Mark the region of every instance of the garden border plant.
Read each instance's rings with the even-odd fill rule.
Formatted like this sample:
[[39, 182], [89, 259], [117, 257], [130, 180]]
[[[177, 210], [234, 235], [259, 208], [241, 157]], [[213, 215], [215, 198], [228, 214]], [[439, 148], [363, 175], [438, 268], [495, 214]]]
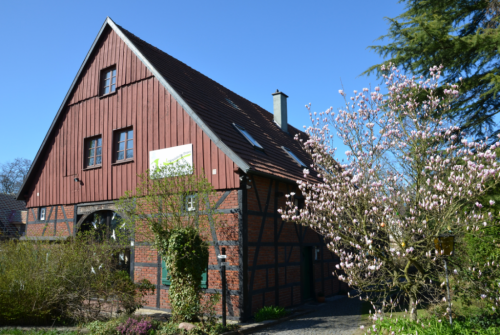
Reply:
[[256, 322], [260, 322], [268, 320], [275, 320], [279, 319], [288, 315], [288, 313], [285, 309], [284, 307], [278, 306], [265, 306], [260, 309], [254, 314], [254, 318]]
[[18, 241], [14, 240], [1, 242], [0, 250], [0, 323], [5, 324], [20, 325], [75, 324], [105, 318], [107, 314], [120, 312], [131, 313], [142, 306], [142, 297], [155, 288], [147, 280], [136, 284], [132, 282], [127, 274], [117, 270], [115, 255], [124, 247], [118, 241], [100, 238], [91, 232], [57, 243], [42, 241]]

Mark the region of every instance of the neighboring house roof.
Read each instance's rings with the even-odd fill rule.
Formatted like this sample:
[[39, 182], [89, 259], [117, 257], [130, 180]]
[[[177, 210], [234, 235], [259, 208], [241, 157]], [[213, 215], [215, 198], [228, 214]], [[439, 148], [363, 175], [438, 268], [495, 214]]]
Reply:
[[[108, 17], [102, 27], [78, 72], [35, 158], [17, 198], [22, 200], [24, 189], [29, 182], [46, 143], [55, 127], [74, 88], [101, 35], [108, 26], [113, 29], [148, 69], [182, 106], [190, 116], [219, 148], [245, 173], [255, 173], [269, 175], [293, 181], [303, 178], [303, 168], [294, 161], [281, 147], [287, 147], [302, 161], [308, 166], [313, 162], [294, 138], [297, 133], [306, 139], [305, 134], [292, 126], [288, 125], [288, 133], [283, 132], [274, 121], [273, 114], [233, 92], [164, 52], [137, 37], [122, 27], [117, 25]], [[233, 123], [243, 126], [257, 141], [264, 148], [264, 152], [257, 150], [234, 128]], [[273, 92], [269, 92], [269, 100], [270, 98]]]
[[18, 230], [13, 223], [19, 223], [23, 221], [21, 210], [26, 210], [26, 203], [21, 200], [16, 200], [15, 196], [6, 194], [0, 194], [0, 237], [16, 237], [20, 234]]

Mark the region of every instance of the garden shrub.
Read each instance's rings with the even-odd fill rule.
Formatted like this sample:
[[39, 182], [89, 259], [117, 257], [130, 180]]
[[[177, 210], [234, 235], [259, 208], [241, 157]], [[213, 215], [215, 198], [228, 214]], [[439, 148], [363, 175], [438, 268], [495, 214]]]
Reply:
[[287, 311], [282, 307], [276, 306], [265, 306], [256, 312], [254, 316], [255, 320], [255, 321], [259, 322], [263, 321], [268, 320], [278, 319], [287, 315]]
[[189, 332], [183, 329], [178, 329], [179, 323], [171, 321], [170, 322], [164, 323], [159, 326], [155, 334], [160, 335], [184, 335], [188, 334], [195, 335], [217, 335], [226, 333], [230, 331], [234, 331], [240, 328], [240, 326], [236, 324], [228, 324], [224, 327], [221, 323], [215, 323], [207, 327], [201, 323], [194, 323], [196, 327]]
[[208, 332], [209, 329], [213, 329], [217, 327], [219, 318], [218, 318], [216, 306], [221, 301], [221, 296], [218, 292], [214, 294], [204, 294], [201, 300], [200, 305], [200, 314], [203, 316], [200, 320], [202, 330]]
[[139, 290], [126, 273], [116, 271], [116, 259], [114, 255], [120, 250], [120, 246], [103, 240], [96, 240], [92, 235], [86, 235], [61, 243], [51, 243], [28, 241], [24, 242], [8, 241], [0, 243], [0, 324], [14, 324], [19, 325], [28, 324], [37, 325], [58, 323], [60, 324], [93, 321], [119, 311], [130, 312], [141, 306], [142, 296], [153, 286], [143, 282]]
[[166, 322], [168, 323], [163, 323], [158, 329], [156, 333], [156, 334], [161, 335], [180, 335], [187, 334], [187, 331], [183, 329], [179, 329], [178, 326], [180, 324], [173, 322]]
[[154, 332], [155, 328], [154, 324], [150, 320], [144, 319], [138, 320], [133, 318], [129, 318], [126, 322], [118, 326], [116, 329], [120, 335], [146, 335]]
[[120, 324], [122, 320], [118, 319], [113, 319], [109, 321], [94, 321], [86, 325], [86, 327], [92, 335], [118, 335], [119, 333], [117, 329], [117, 328]]

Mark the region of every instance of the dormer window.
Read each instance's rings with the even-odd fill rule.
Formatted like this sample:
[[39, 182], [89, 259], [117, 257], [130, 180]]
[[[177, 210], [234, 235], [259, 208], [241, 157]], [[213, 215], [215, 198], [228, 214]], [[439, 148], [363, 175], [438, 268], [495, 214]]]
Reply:
[[234, 127], [251, 143], [253, 147], [260, 150], [264, 150], [264, 148], [250, 135], [246, 129], [240, 126], [233, 123]]
[[283, 146], [282, 148], [287, 152], [290, 157], [296, 161], [299, 165], [303, 167], [307, 167], [305, 163], [304, 163], [289, 149]]
[[116, 92], [116, 66], [114, 66], [101, 71], [101, 95], [105, 95]]

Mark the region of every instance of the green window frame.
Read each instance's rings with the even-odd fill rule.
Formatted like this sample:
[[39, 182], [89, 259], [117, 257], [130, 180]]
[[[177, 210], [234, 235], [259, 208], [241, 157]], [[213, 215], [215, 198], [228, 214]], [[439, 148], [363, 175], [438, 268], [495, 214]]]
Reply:
[[[170, 278], [168, 272], [168, 268], [167, 268], [164, 260], [163, 259], [161, 263], [162, 279], [162, 284], [166, 286], [170, 286], [171, 284]], [[201, 288], [203, 289], [207, 289], [208, 287], [208, 263], [202, 275]]]

